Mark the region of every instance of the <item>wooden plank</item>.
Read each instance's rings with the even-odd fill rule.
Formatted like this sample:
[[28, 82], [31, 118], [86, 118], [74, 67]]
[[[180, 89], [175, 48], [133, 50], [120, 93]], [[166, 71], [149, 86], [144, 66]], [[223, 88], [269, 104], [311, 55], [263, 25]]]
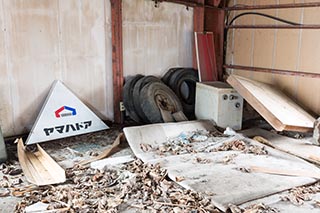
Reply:
[[124, 134], [122, 133], [120, 133], [115, 140], [111, 147], [105, 150], [97, 156], [90, 159], [86, 160], [80, 162], [79, 165], [85, 165], [95, 161], [97, 161], [107, 157], [111, 155], [120, 144], [122, 139], [123, 141], [124, 139]]
[[200, 82], [211, 81], [216, 81], [218, 80], [218, 76], [216, 59], [214, 41], [214, 36], [212, 32], [203, 33], [201, 32], [195, 32], [195, 42], [196, 46], [197, 62]]
[[312, 131], [315, 119], [294, 102], [281, 92], [274, 88], [274, 86], [256, 81], [251, 80], [240, 76], [235, 75], [231, 75], [226, 81], [233, 86], [255, 110], [265, 118], [276, 130], [281, 131], [285, 130], [292, 131], [296, 131], [305, 132]]
[[66, 181], [65, 171], [38, 145], [37, 146], [37, 151], [34, 152], [26, 151], [22, 139], [18, 139], [18, 156], [21, 167], [28, 181], [39, 186], [44, 185], [54, 184], [61, 183]]
[[188, 121], [188, 119], [185, 114], [181, 111], [179, 111], [172, 114], [172, 115], [175, 121], [177, 122]]
[[271, 168], [255, 166], [251, 166], [250, 169], [251, 172], [258, 172], [262, 173], [279, 175], [290, 176], [305, 177], [309, 177], [313, 178], [320, 179], [320, 174], [319, 172], [315, 173], [316, 172], [311, 172], [304, 170], [286, 170]]
[[254, 139], [265, 144], [267, 144], [260, 139], [263, 138], [268, 143], [272, 144], [272, 147], [281, 151], [297, 156], [315, 164], [320, 165], [320, 147], [315, 145], [312, 145], [310, 141], [303, 139], [296, 139], [283, 136], [262, 129], [254, 128], [246, 130], [240, 132], [249, 137], [254, 137]]
[[163, 121], [166, 123], [170, 122], [174, 122], [175, 121], [171, 113], [171, 111], [164, 110], [160, 107], [159, 107]]
[[123, 80], [123, 59], [122, 36], [122, 0], [111, 0], [111, 19], [112, 25], [111, 24], [112, 35], [112, 61], [113, 81], [114, 115], [114, 121], [117, 123], [122, 123], [122, 118], [120, 108], [120, 103], [122, 99]]

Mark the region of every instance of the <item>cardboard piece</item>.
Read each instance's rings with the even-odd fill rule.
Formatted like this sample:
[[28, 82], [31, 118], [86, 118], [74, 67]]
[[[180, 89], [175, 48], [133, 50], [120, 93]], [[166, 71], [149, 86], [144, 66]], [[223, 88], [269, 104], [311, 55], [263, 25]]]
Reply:
[[32, 129], [26, 141], [26, 145], [38, 143], [82, 134], [103, 130], [110, 128], [106, 125], [84, 104], [60, 81], [55, 81], [40, 112]]
[[66, 181], [65, 171], [37, 144], [37, 150], [33, 152], [26, 150], [22, 140], [23, 139], [19, 138], [17, 147], [19, 162], [26, 178], [29, 182], [38, 185], [38, 186], [62, 183]]
[[280, 91], [275, 88], [274, 86], [235, 75], [231, 75], [227, 80], [228, 83], [233, 86], [248, 103], [267, 121], [278, 131], [284, 131], [282, 130], [305, 132], [312, 131], [315, 120], [314, 118], [292, 100]]

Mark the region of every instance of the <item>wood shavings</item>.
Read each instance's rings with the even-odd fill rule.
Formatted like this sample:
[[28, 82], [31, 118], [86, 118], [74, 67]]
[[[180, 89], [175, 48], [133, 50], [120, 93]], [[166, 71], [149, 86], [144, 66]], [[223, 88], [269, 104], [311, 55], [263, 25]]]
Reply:
[[276, 208], [273, 208], [262, 203], [258, 203], [260, 204], [254, 204], [249, 206], [245, 208], [244, 209], [232, 204], [229, 205], [229, 209], [231, 212], [232, 213], [277, 213], [281, 212]]
[[260, 204], [254, 204], [250, 206], [245, 208], [243, 212], [244, 213], [278, 213], [281, 211], [277, 210], [279, 209], [273, 208], [262, 203], [258, 203]]
[[237, 167], [239, 168], [235, 168], [238, 170], [245, 173], [251, 173], [251, 172], [250, 168], [242, 167]]
[[193, 211], [200, 212], [215, 212], [216, 210], [211, 201], [206, 195], [183, 189], [174, 182], [167, 180], [167, 171], [158, 165], [145, 164], [140, 160], [136, 160], [120, 167], [110, 168], [103, 170], [98, 170], [79, 166], [66, 170], [68, 181], [64, 184], [53, 186], [46, 186], [22, 190], [17, 190], [16, 193], [19, 192], [23, 199], [16, 206], [15, 212], [23, 212], [26, 207], [38, 202], [49, 203], [48, 209], [53, 212], [63, 210], [70, 212], [120, 212], [128, 206], [134, 206], [140, 210], [147, 209], [156, 212], [172, 212], [173, 207], [178, 207], [175, 211], [189, 212]]
[[7, 189], [0, 189], [0, 197], [5, 197], [10, 195], [10, 191]]
[[176, 176], [175, 179], [176, 182], [180, 182], [185, 180], [185, 178], [181, 176]]
[[211, 163], [213, 161], [210, 159], [208, 159], [197, 157], [196, 156], [195, 161], [196, 163], [205, 164]]
[[224, 143], [224, 144], [217, 148], [213, 149], [213, 151], [242, 151], [243, 153], [259, 155], [267, 155], [268, 153], [265, 147], [266, 146], [247, 145], [244, 141], [240, 140], [234, 140], [236, 141], [232, 141]]
[[283, 196], [279, 197], [284, 201], [288, 201], [295, 205], [299, 206], [304, 204], [304, 201], [308, 201], [312, 200], [312, 194], [319, 193], [320, 191], [320, 183], [316, 183], [316, 184], [310, 186], [306, 186], [294, 188], [289, 191], [288, 195]]
[[213, 150], [216, 151], [244, 151], [246, 148], [246, 143], [244, 141], [238, 140], [234, 140], [236, 141], [227, 142], [222, 145], [219, 147]]
[[22, 169], [17, 167], [18, 166], [13, 165], [3, 164], [5, 163], [1, 164], [0, 168], [0, 172], [1, 170], [3, 174], [5, 174], [9, 175], [14, 176], [18, 175], [22, 173]]
[[228, 164], [233, 163], [234, 163], [234, 159], [239, 155], [237, 154], [233, 154], [225, 156], [222, 160], [218, 161], [218, 163]]
[[152, 146], [149, 144], [140, 144], [141, 151], [142, 150], [145, 152], [149, 152], [147, 151], [153, 150]]

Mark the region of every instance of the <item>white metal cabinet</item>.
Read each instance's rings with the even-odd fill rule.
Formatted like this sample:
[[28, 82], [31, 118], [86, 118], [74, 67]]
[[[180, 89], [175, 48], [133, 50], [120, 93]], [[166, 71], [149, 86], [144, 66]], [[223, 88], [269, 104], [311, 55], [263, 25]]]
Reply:
[[243, 99], [231, 86], [226, 83], [222, 82], [204, 82], [196, 84], [196, 95], [195, 114], [198, 119], [208, 119], [212, 120], [216, 122], [217, 126], [224, 128], [229, 126], [235, 130], [240, 130], [242, 126], [243, 100]]

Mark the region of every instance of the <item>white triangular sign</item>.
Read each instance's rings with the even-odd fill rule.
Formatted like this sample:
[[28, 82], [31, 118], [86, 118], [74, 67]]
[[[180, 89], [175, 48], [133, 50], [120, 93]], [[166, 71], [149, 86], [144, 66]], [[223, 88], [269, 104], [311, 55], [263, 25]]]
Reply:
[[109, 127], [102, 122], [97, 116], [60, 81], [55, 81], [30, 133], [26, 142], [27, 145], [67, 137], [108, 129]]

